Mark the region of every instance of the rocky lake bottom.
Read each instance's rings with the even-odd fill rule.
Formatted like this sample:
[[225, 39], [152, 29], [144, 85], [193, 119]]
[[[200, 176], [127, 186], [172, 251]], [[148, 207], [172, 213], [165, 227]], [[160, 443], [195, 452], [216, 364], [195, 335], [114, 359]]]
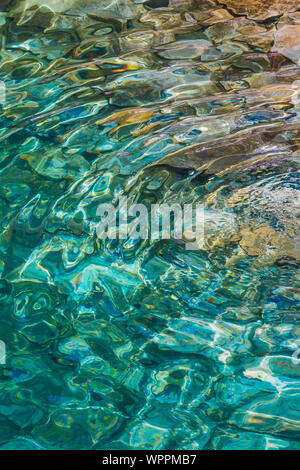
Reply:
[[[300, 0], [0, 0], [0, 350], [0, 449], [154, 449], [225, 450], [300, 449], [300, 118]], [[203, 245], [187, 250], [183, 239], [99, 239], [96, 232], [99, 204], [117, 204], [124, 195], [133, 204], [203, 204], [205, 224]]]

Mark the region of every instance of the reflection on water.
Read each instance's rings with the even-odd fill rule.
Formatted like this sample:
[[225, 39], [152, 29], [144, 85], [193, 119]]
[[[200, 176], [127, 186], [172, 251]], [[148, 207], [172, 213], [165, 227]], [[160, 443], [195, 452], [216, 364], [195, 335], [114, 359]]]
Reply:
[[[300, 262], [299, 162], [300, 146], [300, 9], [298, 0], [264, 1], [218, 0], [2, 0], [0, 18], [0, 81], [5, 85], [5, 99], [1, 99], [0, 160], [0, 297], [1, 301], [0, 336], [6, 347], [6, 362], [0, 366], [0, 449], [300, 449], [300, 380], [299, 340]], [[206, 219], [205, 240], [203, 249], [187, 251], [182, 240], [97, 240], [97, 207], [103, 203], [116, 202], [124, 194], [134, 203], [204, 203]]]

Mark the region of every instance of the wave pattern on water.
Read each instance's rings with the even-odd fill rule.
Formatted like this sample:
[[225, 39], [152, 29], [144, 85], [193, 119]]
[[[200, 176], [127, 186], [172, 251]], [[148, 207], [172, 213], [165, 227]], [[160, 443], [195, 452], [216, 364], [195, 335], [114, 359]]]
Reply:
[[[233, 0], [2, 0], [0, 8], [0, 79], [6, 91], [0, 108], [0, 298], [1, 302], [0, 337], [7, 345], [6, 365], [0, 365], [0, 449], [300, 449], [300, 360], [299, 346], [300, 257], [299, 166], [300, 144], [300, 5], [298, 0], [249, 1]], [[205, 203], [205, 247], [187, 252], [181, 240], [98, 240], [96, 235], [97, 209], [100, 203], [116, 202], [125, 194], [134, 203]]]

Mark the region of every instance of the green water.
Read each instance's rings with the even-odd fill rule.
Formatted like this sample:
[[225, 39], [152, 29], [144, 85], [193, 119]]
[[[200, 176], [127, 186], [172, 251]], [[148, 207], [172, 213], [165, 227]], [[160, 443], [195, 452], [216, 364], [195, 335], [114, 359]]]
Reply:
[[[213, 1], [74, 1], [35, 1], [29, 3], [2, 1], [0, 71], [3, 93], [0, 108], [0, 338], [5, 344], [7, 354], [0, 367], [0, 449], [300, 449], [300, 375], [299, 302], [300, 298], [299, 127], [300, 69], [296, 61], [273, 50], [272, 30], [281, 23], [298, 24], [295, 17], [274, 17], [259, 22], [227, 13], [220, 21], [204, 19], [217, 9]], [[96, 233], [98, 205], [104, 203], [115, 203], [125, 194], [131, 202], [144, 204], [201, 203], [205, 206], [205, 246], [187, 251], [183, 240], [98, 240]], [[261, 32], [241, 29], [249, 25], [262, 27]]]

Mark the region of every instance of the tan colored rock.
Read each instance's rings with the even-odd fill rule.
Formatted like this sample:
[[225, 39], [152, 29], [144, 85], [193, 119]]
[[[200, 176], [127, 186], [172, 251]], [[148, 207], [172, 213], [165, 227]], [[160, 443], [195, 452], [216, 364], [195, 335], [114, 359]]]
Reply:
[[278, 23], [278, 27], [281, 27], [282, 25], [289, 24], [300, 24], [300, 11], [295, 11], [297, 12], [290, 12], [284, 15], [279, 19]]
[[[194, 0], [193, 3], [197, 10], [204, 10], [215, 9], [217, 4], [217, 0]], [[175, 1], [179, 1], [177, 0], [171, 0], [172, 2]]]
[[230, 243], [234, 243], [238, 242], [241, 238], [241, 236], [238, 232], [234, 230], [231, 230], [227, 232], [219, 233], [218, 235], [214, 234], [209, 234], [205, 236], [204, 245], [205, 249], [209, 251], [214, 252], [216, 248], [223, 248], [230, 244]]
[[248, 200], [246, 199], [249, 199], [249, 189], [247, 188], [242, 188], [232, 193], [234, 194], [232, 194], [228, 199], [228, 203], [231, 207], [235, 207], [236, 205], [244, 202]]
[[255, 228], [251, 227], [246, 227], [240, 230], [239, 234], [241, 238], [239, 242], [240, 247], [250, 256], [258, 256], [264, 254], [268, 246], [274, 248], [274, 261], [283, 257], [290, 257], [300, 261], [300, 251], [297, 247], [297, 245], [291, 237], [284, 233], [279, 232], [267, 225]]
[[153, 114], [153, 110], [144, 108], [131, 108], [128, 110], [118, 111], [107, 117], [103, 119], [96, 121], [96, 125], [101, 125], [109, 123], [114, 123], [117, 125], [111, 129], [110, 128], [109, 134], [116, 132], [120, 128], [124, 126], [138, 123], [142, 123], [149, 120]]
[[92, 14], [96, 16], [107, 18], [115, 18], [120, 20], [131, 19], [135, 18], [139, 15], [139, 11], [144, 11], [143, 7], [134, 3], [133, 0], [20, 0], [15, 2], [9, 12], [10, 16], [24, 14], [25, 11], [35, 7], [45, 7], [56, 13], [62, 13], [68, 11], [69, 14], [83, 16], [87, 14]]
[[[296, 236], [293, 230], [286, 232], [278, 232], [273, 228], [266, 224], [257, 226], [245, 226], [240, 229], [232, 227], [227, 230], [219, 231], [211, 233], [205, 233], [204, 244], [204, 249], [212, 253], [218, 248], [223, 248], [231, 244], [237, 244], [237, 247], [233, 250], [232, 255], [226, 260], [226, 266], [229, 266], [248, 256], [256, 257], [255, 264], [258, 266], [272, 265], [277, 262], [284, 261], [292, 264], [296, 262], [300, 261], [300, 257], [299, 240]], [[244, 195], [240, 194], [242, 200]]]
[[217, 10], [203, 11], [193, 11], [186, 13], [186, 18], [188, 21], [188, 16], [191, 16], [196, 22], [205, 26], [210, 26], [217, 23], [222, 22], [228, 21], [234, 18], [226, 9], [215, 9]]
[[272, 51], [277, 52], [283, 55], [291, 60], [297, 64], [300, 64], [300, 24], [295, 24], [291, 25], [283, 25], [275, 34], [275, 41], [273, 46]]
[[219, 22], [215, 21], [215, 23], [206, 30], [205, 34], [216, 43], [223, 43], [229, 40], [239, 41], [261, 49], [263, 52], [269, 52], [272, 46], [274, 40], [275, 26], [267, 28], [264, 24], [258, 24], [254, 21], [243, 17], [235, 17], [235, 18]]
[[55, 12], [61, 12], [65, 11], [74, 6], [76, 0], [50, 0], [46, 1], [38, 0], [22, 0], [16, 3], [11, 11], [13, 13], [20, 13], [24, 11], [33, 7], [39, 7], [45, 5], [50, 9]]
[[219, 2], [223, 7], [224, 5], [228, 8], [234, 13], [240, 15], [244, 15], [249, 18], [263, 20], [272, 17], [280, 15], [284, 13], [294, 11], [300, 8], [300, 0], [219, 0]]
[[254, 23], [247, 25], [238, 28], [238, 34], [235, 39], [239, 41], [244, 42], [252, 46], [259, 48], [265, 52], [269, 52], [273, 43], [274, 37], [275, 28], [268, 30], [263, 26]]
[[180, 13], [175, 13], [170, 11], [166, 9], [160, 9], [158, 10], [151, 10], [142, 15], [139, 20], [141, 23], [148, 24], [158, 30], [161, 29], [170, 29], [181, 26], [183, 23]]

